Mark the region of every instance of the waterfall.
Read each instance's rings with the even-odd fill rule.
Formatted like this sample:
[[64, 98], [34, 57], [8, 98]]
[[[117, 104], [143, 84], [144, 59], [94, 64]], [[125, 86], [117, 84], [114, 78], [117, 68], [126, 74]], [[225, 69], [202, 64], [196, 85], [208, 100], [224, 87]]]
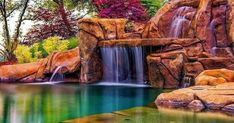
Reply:
[[[171, 25], [169, 33], [169, 37], [174, 38], [182, 37], [183, 31], [183, 25], [184, 25], [186, 21], [189, 21], [186, 18], [186, 14], [188, 10], [190, 10], [191, 7], [179, 7], [181, 8], [177, 9], [177, 11], [174, 17], [173, 16], [173, 21]], [[189, 26], [191, 22], [190, 20], [189, 24]]]
[[120, 47], [104, 47], [106, 48], [101, 48], [102, 59], [103, 65], [103, 81], [108, 82], [132, 82], [143, 83], [143, 78], [144, 74], [143, 70], [143, 58], [142, 47], [134, 47], [130, 48]]
[[61, 72], [61, 71], [63, 67], [64, 66], [58, 66], [53, 73], [49, 81], [50, 82], [54, 82], [63, 81], [64, 80], [64, 76]]
[[135, 47], [131, 48], [132, 51], [134, 56], [135, 66], [134, 68], [136, 69], [135, 71], [136, 75], [135, 73], [136, 77], [136, 81], [139, 82], [143, 82], [144, 76], [143, 61], [143, 54], [142, 47]]
[[193, 78], [188, 76], [185, 76], [183, 79], [182, 85], [183, 83], [182, 87], [185, 88], [191, 86], [193, 81]]

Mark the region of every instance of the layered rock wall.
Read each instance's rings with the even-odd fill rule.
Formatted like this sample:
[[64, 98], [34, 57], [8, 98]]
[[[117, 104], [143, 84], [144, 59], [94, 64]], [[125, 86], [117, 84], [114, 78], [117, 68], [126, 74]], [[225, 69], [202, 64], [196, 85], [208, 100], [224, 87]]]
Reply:
[[[154, 18], [147, 24], [144, 33], [149, 35], [144, 35], [146, 38], [151, 37], [159, 37], [163, 38], [171, 36], [169, 31], [173, 28], [173, 21], [179, 18], [180, 19], [177, 24], [181, 26], [179, 32], [178, 38], [192, 38], [197, 39], [204, 42], [190, 45], [190, 47], [182, 46], [179, 44], [175, 44], [167, 47], [157, 55], [151, 55], [147, 57], [148, 61], [148, 66], [150, 75], [149, 77], [150, 83], [156, 87], [161, 88], [174, 88], [179, 86], [177, 85], [183, 86], [187, 82], [194, 85], [194, 79], [204, 70], [209, 70], [223, 68], [234, 70], [233, 64], [234, 62], [232, 45], [233, 39], [233, 26], [231, 26], [233, 23], [233, 1], [223, 0], [172, 0], [161, 8]], [[174, 72], [171, 66], [176, 58], [171, 58], [170, 55], [175, 57], [180, 55], [184, 56], [185, 60], [181, 63], [183, 67], [176, 67], [178, 72], [181, 73], [178, 80], [178, 74]], [[169, 82], [173, 86], [168, 86]], [[175, 47], [180, 47], [180, 49], [176, 49]], [[161, 61], [163, 61], [170, 61], [167, 63]], [[165, 55], [169, 57], [161, 57]], [[161, 78], [160, 81], [156, 79]], [[156, 75], [160, 77], [155, 77]], [[162, 74], [166, 72], [166, 74]]]

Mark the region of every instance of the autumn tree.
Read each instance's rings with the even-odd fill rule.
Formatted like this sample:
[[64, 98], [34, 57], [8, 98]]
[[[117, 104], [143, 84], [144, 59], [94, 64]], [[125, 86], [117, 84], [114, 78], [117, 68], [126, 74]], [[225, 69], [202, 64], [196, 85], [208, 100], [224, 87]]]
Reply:
[[95, 5], [98, 12], [98, 16], [104, 18], [126, 18], [133, 21], [138, 22], [144, 22], [148, 20], [149, 18], [149, 17], [145, 9], [142, 5], [140, 1], [141, 0], [92, 0], [92, 3]]

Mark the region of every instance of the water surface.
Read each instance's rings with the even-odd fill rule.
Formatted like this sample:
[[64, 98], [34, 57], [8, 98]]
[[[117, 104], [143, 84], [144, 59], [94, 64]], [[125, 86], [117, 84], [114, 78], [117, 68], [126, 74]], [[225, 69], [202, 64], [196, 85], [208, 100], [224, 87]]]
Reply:
[[[197, 113], [163, 109], [157, 109], [154, 107], [139, 108], [145, 106], [153, 102], [158, 95], [163, 92], [163, 90], [155, 89], [149, 87], [126, 85], [122, 86], [100, 85], [84, 85], [72, 84], [40, 85], [24, 85], [20, 84], [12, 85], [0, 84], [0, 123], [57, 123], [82, 117], [86, 117], [92, 115], [104, 113], [119, 114], [115, 111], [123, 112], [123, 116], [115, 118], [116, 123], [234, 123], [234, 118], [220, 113]], [[88, 117], [92, 123], [96, 123], [92, 118]], [[108, 122], [102, 122], [104, 123], [115, 122], [109, 119]], [[96, 120], [100, 123], [100, 118]]]
[[133, 107], [146, 105], [154, 101], [156, 97], [162, 91], [147, 87], [119, 86], [87, 85], [68, 84], [46, 85], [12, 85], [0, 84], [0, 122], [7, 123], [58, 123], [58, 122], [71, 119], [89, 115], [102, 113], [106, 113], [129, 108]]

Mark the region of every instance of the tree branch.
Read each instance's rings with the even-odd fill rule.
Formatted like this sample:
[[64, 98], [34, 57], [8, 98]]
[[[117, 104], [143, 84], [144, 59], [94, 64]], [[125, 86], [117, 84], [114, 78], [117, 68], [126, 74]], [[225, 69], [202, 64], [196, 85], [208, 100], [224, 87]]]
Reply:
[[22, 7], [22, 4], [18, 5], [14, 7], [13, 8], [9, 13], [8, 12], [6, 16], [7, 18], [10, 17], [11, 14], [16, 10], [20, 8], [21, 5]]
[[19, 35], [20, 31], [20, 28], [22, 24], [23, 17], [25, 13], [28, 6], [29, 0], [25, 0], [23, 9], [19, 17], [18, 23], [16, 29], [15, 36], [14, 37], [14, 41], [15, 45], [17, 45], [19, 41], [18, 40]]
[[6, 39], [7, 46], [8, 45], [10, 44], [10, 33], [9, 35], [10, 32], [9, 31], [7, 18], [6, 13], [6, 1], [4, 0], [2, 6], [1, 13], [3, 17], [5, 31]]

